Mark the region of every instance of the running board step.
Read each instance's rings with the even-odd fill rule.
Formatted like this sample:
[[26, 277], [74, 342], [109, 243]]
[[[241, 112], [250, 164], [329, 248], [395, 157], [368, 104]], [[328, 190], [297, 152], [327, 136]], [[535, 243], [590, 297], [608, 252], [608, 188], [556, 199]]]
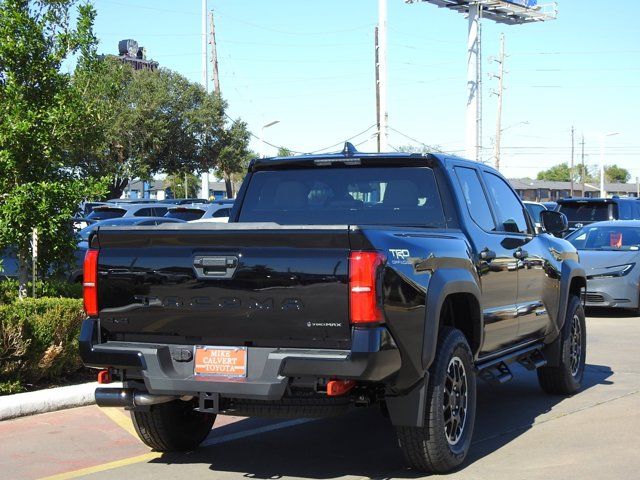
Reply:
[[535, 351], [530, 354], [524, 357], [518, 358], [518, 363], [519, 363], [528, 370], [532, 371], [544, 366], [547, 364], [547, 360], [544, 358], [543, 354], [539, 351]]
[[505, 362], [499, 362], [485, 368], [479, 371], [479, 376], [484, 380], [493, 385], [500, 385], [505, 383], [511, 380], [513, 376], [509, 367]]

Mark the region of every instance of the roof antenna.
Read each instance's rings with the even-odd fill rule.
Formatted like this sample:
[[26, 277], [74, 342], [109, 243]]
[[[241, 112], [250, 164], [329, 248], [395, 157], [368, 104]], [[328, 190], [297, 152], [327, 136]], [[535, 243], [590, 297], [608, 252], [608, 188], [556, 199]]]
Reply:
[[342, 154], [348, 157], [350, 157], [359, 152], [357, 150], [356, 148], [353, 144], [349, 142], [345, 142], [342, 152]]

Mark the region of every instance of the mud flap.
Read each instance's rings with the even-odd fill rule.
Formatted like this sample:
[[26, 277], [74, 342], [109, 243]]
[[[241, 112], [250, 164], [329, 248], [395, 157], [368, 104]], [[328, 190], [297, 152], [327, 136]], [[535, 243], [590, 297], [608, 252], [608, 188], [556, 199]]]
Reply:
[[562, 357], [562, 346], [563, 342], [562, 333], [560, 333], [553, 342], [545, 346], [543, 350], [543, 354], [547, 362], [547, 366], [552, 367], [557, 367], [560, 365], [560, 361]]
[[387, 407], [392, 425], [397, 426], [424, 427], [426, 401], [429, 375], [427, 371], [424, 378], [420, 381], [409, 391], [406, 394], [398, 396], [389, 396], [385, 397]]

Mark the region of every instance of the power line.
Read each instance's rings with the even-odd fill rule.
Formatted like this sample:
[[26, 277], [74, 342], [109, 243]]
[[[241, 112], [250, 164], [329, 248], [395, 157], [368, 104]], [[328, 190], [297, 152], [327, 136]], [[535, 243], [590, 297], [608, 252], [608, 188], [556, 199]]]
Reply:
[[[314, 150], [308, 153], [314, 154], [312, 153], [317, 153], [337, 147], [342, 145], [346, 142], [350, 141], [364, 134], [373, 128], [377, 126], [376, 124], [373, 124], [361, 132], [353, 136], [335, 144], [322, 148]], [[359, 145], [366, 142], [367, 140], [365, 142], [361, 142]]]
[[394, 128], [388, 126], [389, 130], [390, 130], [414, 142], [419, 144], [428, 149], [431, 150], [435, 151], [439, 153], [446, 153], [439, 148], [427, 144], [408, 135]]
[[524, 56], [529, 55], [580, 55], [584, 54], [588, 55], [597, 54], [608, 54], [606, 55], [616, 54], [640, 53], [640, 50], [604, 50], [596, 51], [591, 50], [587, 51], [566, 51], [544, 52], [515, 52], [510, 55], [520, 55]]
[[192, 11], [176, 10], [154, 7], [139, 5], [130, 2], [126, 3], [109, 0], [98, 0], [98, 3], [102, 3], [125, 7], [129, 8], [133, 8], [146, 10], [157, 11], [168, 13], [181, 14], [197, 16], [201, 16], [199, 12]]
[[220, 12], [219, 8], [216, 8], [217, 14], [228, 19], [254, 28], [281, 34], [299, 36], [311, 36], [337, 34], [372, 28], [370, 24], [351, 27], [343, 29], [330, 30], [326, 30], [314, 32], [307, 31], [301, 32], [296, 32], [278, 29], [268, 26], [262, 25], [232, 16]]
[[[299, 154], [311, 154], [318, 153], [334, 148], [341, 146], [346, 142], [350, 141], [366, 133], [377, 125], [373, 124], [364, 130], [346, 139], [339, 142], [326, 147], [321, 148], [309, 151], [294, 150], [287, 147], [292, 153]], [[283, 146], [276, 145], [269, 142], [261, 138], [252, 132], [253, 131], [248, 130], [248, 134], [257, 140], [261, 141], [267, 145], [277, 149], [283, 148]], [[224, 116], [230, 121], [234, 122], [237, 120], [228, 115], [225, 111]], [[359, 144], [365, 143], [368, 139]]]

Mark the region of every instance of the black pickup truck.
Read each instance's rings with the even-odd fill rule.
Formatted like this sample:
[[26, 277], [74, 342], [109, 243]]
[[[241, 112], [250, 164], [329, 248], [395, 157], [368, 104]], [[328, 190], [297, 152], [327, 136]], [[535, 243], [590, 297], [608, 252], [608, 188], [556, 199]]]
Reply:
[[98, 406], [127, 406], [141, 440], [157, 451], [194, 449], [208, 436], [217, 414], [300, 417], [326, 416], [376, 404], [396, 428], [399, 444], [412, 468], [443, 473], [461, 464], [468, 452], [474, 427], [477, 377], [499, 384], [512, 377], [509, 365], [515, 361], [536, 372], [542, 389], [553, 394], [572, 394], [580, 388], [585, 364], [586, 328], [580, 296], [586, 280], [575, 249], [568, 242], [550, 235], [567, 229], [566, 218], [558, 212], [543, 211], [542, 224], [547, 233], [538, 234], [521, 201], [499, 173], [484, 165], [445, 155], [359, 153], [348, 144], [342, 153], [253, 160], [227, 223], [164, 225], [155, 227], [101, 228], [91, 237], [83, 276], [86, 312], [79, 343], [85, 365], [100, 369], [99, 380], [122, 379], [124, 388], [101, 387], [95, 392]]

